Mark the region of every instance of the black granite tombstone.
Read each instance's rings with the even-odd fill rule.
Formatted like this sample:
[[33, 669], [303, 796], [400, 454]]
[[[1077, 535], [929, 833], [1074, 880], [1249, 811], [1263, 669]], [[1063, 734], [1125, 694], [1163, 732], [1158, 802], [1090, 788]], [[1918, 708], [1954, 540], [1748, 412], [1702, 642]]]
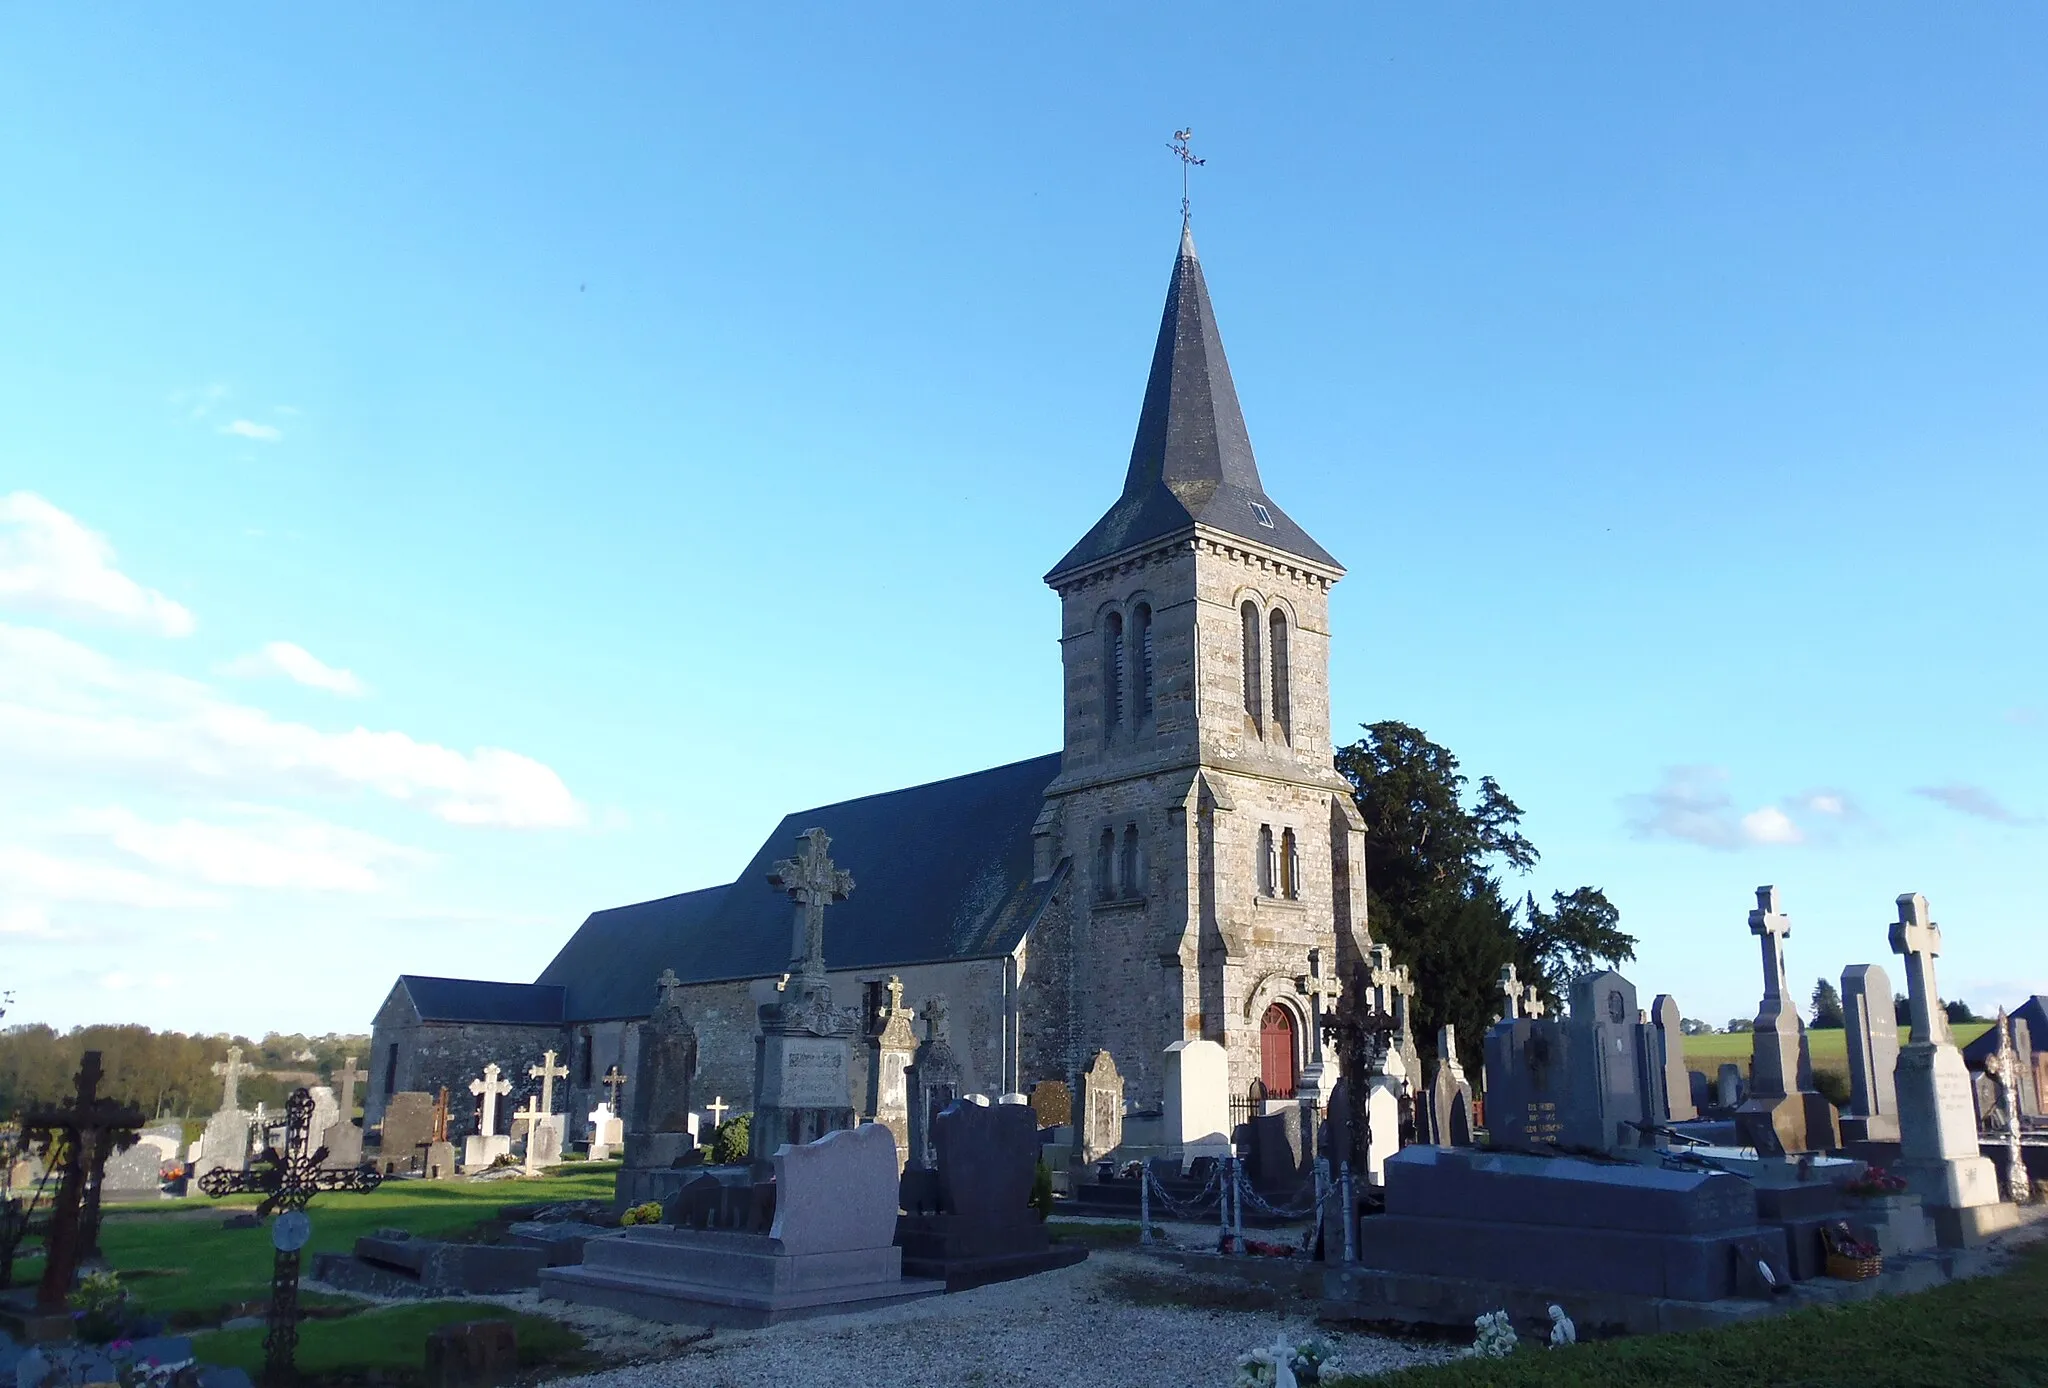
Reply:
[[1073, 1264], [1087, 1257], [1085, 1246], [1053, 1244], [1030, 1200], [1039, 1147], [1034, 1113], [1024, 1105], [985, 1106], [961, 1100], [934, 1117], [932, 1134], [938, 1160], [935, 1177], [907, 1169], [902, 1187], [906, 1212], [899, 1216], [895, 1241], [903, 1252], [903, 1276], [943, 1280], [952, 1292]]

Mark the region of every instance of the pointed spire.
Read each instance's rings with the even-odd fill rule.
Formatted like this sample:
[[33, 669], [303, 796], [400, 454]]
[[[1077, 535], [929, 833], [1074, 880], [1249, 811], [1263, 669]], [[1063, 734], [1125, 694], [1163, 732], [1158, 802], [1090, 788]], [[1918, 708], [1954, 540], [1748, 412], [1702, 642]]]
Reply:
[[1121, 498], [1047, 577], [1050, 582], [1073, 570], [1200, 524], [1341, 572], [1341, 566], [1265, 495], [1189, 224], [1185, 219]]

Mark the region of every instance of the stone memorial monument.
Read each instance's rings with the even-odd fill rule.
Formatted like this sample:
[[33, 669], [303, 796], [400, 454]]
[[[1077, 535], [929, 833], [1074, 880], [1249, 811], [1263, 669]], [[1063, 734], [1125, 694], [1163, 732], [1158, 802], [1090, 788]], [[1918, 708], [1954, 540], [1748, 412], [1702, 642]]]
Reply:
[[1099, 1049], [1080, 1079], [1080, 1109], [1078, 1117], [1078, 1153], [1084, 1163], [1093, 1163], [1108, 1159], [1123, 1142], [1124, 1082], [1109, 1051]]
[[432, 1141], [434, 1121], [434, 1097], [424, 1092], [405, 1091], [390, 1096], [380, 1126], [380, 1146], [377, 1169], [385, 1175], [422, 1169], [426, 1149]]
[[1681, 1009], [1672, 996], [1664, 993], [1653, 1001], [1651, 1012], [1662, 1069], [1666, 1105], [1665, 1120], [1671, 1122], [1691, 1121], [1699, 1116], [1693, 1100], [1692, 1082], [1685, 1059]]
[[555, 1079], [565, 1079], [569, 1072], [567, 1067], [558, 1063], [556, 1051], [547, 1049], [540, 1065], [529, 1066], [529, 1078], [541, 1080], [540, 1110], [542, 1115], [541, 1122], [554, 1130], [552, 1138], [544, 1140], [547, 1149], [552, 1151], [551, 1163], [558, 1162], [568, 1143], [568, 1115], [555, 1111], [553, 1088]]
[[[635, 1069], [634, 1096], [627, 1125], [627, 1169], [651, 1170], [672, 1169], [694, 1149], [692, 1089], [698, 1062], [698, 1038], [684, 1012], [681, 996], [684, 987], [672, 970], [665, 970], [656, 981], [658, 999], [652, 1014], [639, 1029]], [[637, 1195], [636, 1202], [658, 1197], [650, 1192]], [[621, 1171], [620, 1181], [627, 1182], [627, 1171]]]
[[239, 1081], [258, 1072], [258, 1067], [242, 1062], [242, 1047], [230, 1046], [225, 1060], [212, 1066], [212, 1073], [223, 1078], [223, 1095], [220, 1105], [210, 1117], [200, 1141], [199, 1157], [193, 1164], [188, 1188], [195, 1189], [207, 1172], [222, 1166], [235, 1171], [247, 1170], [251, 1154], [252, 1114], [239, 1108]]
[[1814, 1087], [1808, 1043], [1796, 1000], [1788, 988], [1783, 942], [1791, 931], [1790, 919], [1780, 911], [1776, 887], [1767, 885], [1756, 889], [1758, 907], [1748, 914], [1749, 929], [1761, 942], [1765, 992], [1754, 1025], [1749, 1095], [1735, 1113], [1737, 1140], [1763, 1154], [1793, 1154], [1836, 1151], [1841, 1144], [1834, 1109]]
[[1325, 1108], [1339, 1081], [1341, 1064], [1334, 1048], [1325, 1044], [1324, 1034], [1327, 1022], [1333, 1017], [1342, 991], [1340, 981], [1326, 964], [1322, 947], [1312, 947], [1307, 951], [1309, 972], [1294, 978], [1296, 992], [1306, 1000], [1309, 1016], [1307, 1043], [1307, 1061], [1297, 1078], [1295, 1098], [1312, 1104], [1319, 1110]]
[[1386, 1163], [1403, 1147], [1402, 1106], [1409, 1097], [1406, 1063], [1398, 1046], [1389, 1046], [1369, 1079], [1364, 1109], [1366, 1122], [1365, 1143], [1365, 1176], [1372, 1185], [1383, 1183]]
[[902, 1213], [894, 1240], [902, 1250], [904, 1275], [942, 1281], [949, 1293], [1081, 1262], [1087, 1251], [1077, 1244], [1054, 1247], [1030, 1199], [1039, 1150], [1037, 1122], [1027, 1105], [980, 1106], [957, 1101], [934, 1119], [938, 1169], [909, 1168], [901, 1185]]
[[907, 1164], [928, 1167], [936, 1165], [936, 1150], [932, 1136], [932, 1121], [960, 1095], [962, 1082], [961, 1070], [950, 1040], [947, 1001], [942, 995], [928, 998], [923, 1014], [927, 1032], [913, 1062], [906, 1069], [909, 1145], [905, 1158]]
[[615, 1116], [608, 1103], [600, 1102], [587, 1116], [589, 1127], [588, 1160], [595, 1162], [608, 1160], [614, 1148], [623, 1144], [623, 1122]]
[[[874, 1308], [944, 1292], [944, 1283], [902, 1277], [902, 1250], [894, 1245], [899, 1209], [899, 1164], [893, 1138], [883, 1125], [870, 1124], [831, 1132], [811, 1144], [782, 1146], [773, 1157], [772, 1222], [764, 1232], [756, 1226], [763, 1213], [750, 1187], [727, 1220], [706, 1220], [713, 1227], [688, 1227], [669, 1221], [684, 1214], [682, 1194], [663, 1223], [626, 1228], [618, 1236], [591, 1239], [583, 1245], [581, 1265], [542, 1270], [540, 1296], [601, 1306], [669, 1324], [757, 1327], [797, 1319]], [[714, 1187], [731, 1168], [713, 1168], [695, 1178]]]
[[1894, 1169], [1922, 1199], [1944, 1246], [1968, 1246], [2017, 1223], [2017, 1208], [2002, 1201], [1993, 1164], [1979, 1150], [1969, 1076], [1960, 1052], [1951, 1039], [1937, 985], [1935, 962], [1942, 945], [1941, 929], [1931, 921], [1926, 899], [1915, 892], [1897, 897], [1898, 920], [1889, 928], [1891, 950], [1904, 957], [1911, 1008], [1912, 1038], [1900, 1051], [1897, 1069], [1901, 1158]]
[[753, 1116], [750, 1127], [750, 1158], [767, 1161], [785, 1144], [801, 1146], [856, 1123], [851, 1096], [852, 1038], [862, 1030], [858, 1015], [834, 1006], [823, 953], [825, 911], [854, 890], [853, 877], [830, 861], [828, 834], [814, 827], [800, 836], [800, 855], [777, 863], [768, 881], [788, 894], [795, 905], [795, 956], [776, 1000], [759, 1007]]
[[1993, 1023], [1998, 1047], [1986, 1060], [1986, 1072], [1996, 1085], [1999, 1099], [1997, 1131], [2005, 1151], [2006, 1165], [2005, 1177], [2007, 1197], [2015, 1203], [2025, 1203], [2031, 1195], [2031, 1185], [2024, 1160], [2020, 1090], [2023, 1065], [2006, 1009], [2000, 1008]]
[[1535, 987], [1518, 982], [1515, 969], [1511, 963], [1501, 970], [1502, 1018], [1485, 1034], [1483, 1052], [1487, 1126], [1491, 1144], [1499, 1148], [1549, 1150], [1564, 1140], [1561, 1104], [1568, 1084], [1568, 1039], [1564, 1028], [1543, 1016], [1543, 1005]]
[[450, 1123], [449, 1090], [442, 1086], [433, 1108], [430, 1132], [423, 1159], [423, 1173], [428, 1179], [437, 1180], [453, 1179], [458, 1173], [455, 1150], [449, 1138]]
[[1458, 1057], [1454, 1025], [1446, 1024], [1439, 1029], [1437, 1067], [1427, 1107], [1427, 1131], [1422, 1140], [1440, 1146], [1469, 1146], [1473, 1144], [1472, 1089]]
[[918, 1040], [912, 1024], [916, 1013], [903, 1006], [903, 986], [899, 977], [892, 975], [886, 980], [887, 1003], [879, 1010], [878, 1025], [869, 1040], [865, 1120], [887, 1127], [897, 1141], [899, 1158], [907, 1161], [909, 1150], [909, 1101], [906, 1072], [917, 1056]]
[[498, 1108], [500, 1099], [511, 1091], [511, 1082], [501, 1077], [500, 1067], [493, 1061], [485, 1065], [480, 1079], [471, 1080], [468, 1089], [479, 1100], [478, 1131], [466, 1138], [463, 1164], [466, 1169], [477, 1170], [489, 1167], [511, 1151], [511, 1136], [499, 1132]]
[[1899, 1138], [1896, 1073], [1899, 1044], [1892, 988], [1887, 973], [1878, 965], [1853, 965], [1843, 971], [1840, 996], [1845, 1018], [1845, 1036], [1850, 1082], [1850, 1103], [1839, 1119], [1844, 1142], [1896, 1142]]
[[1200, 1038], [1178, 1041], [1165, 1048], [1164, 1056], [1163, 1144], [1187, 1162], [1202, 1156], [1222, 1157], [1230, 1154], [1231, 1119], [1229, 1102], [1227, 1053], [1219, 1043]]
[[368, 1078], [367, 1072], [356, 1069], [356, 1056], [346, 1056], [343, 1067], [333, 1072], [332, 1078], [336, 1087], [336, 1116], [334, 1121], [317, 1140], [328, 1152], [326, 1167], [337, 1170], [352, 1169], [361, 1165], [364, 1159], [363, 1132], [355, 1120], [355, 1086]]
[[1560, 1111], [1562, 1144], [1581, 1150], [1618, 1151], [1658, 1145], [1652, 1129], [1663, 1123], [1668, 1101], [1664, 1093], [1664, 1062], [1654, 1026], [1644, 1021], [1634, 985], [1616, 970], [1602, 970], [1573, 981], [1569, 1016], [1563, 1024], [1572, 1079]]

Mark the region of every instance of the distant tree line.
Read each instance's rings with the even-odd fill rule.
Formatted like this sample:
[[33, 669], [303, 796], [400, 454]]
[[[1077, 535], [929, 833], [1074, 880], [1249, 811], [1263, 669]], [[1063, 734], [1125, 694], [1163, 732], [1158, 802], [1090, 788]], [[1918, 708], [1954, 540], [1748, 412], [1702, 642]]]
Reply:
[[[1810, 998], [1809, 1026], [1816, 1029], [1842, 1029], [1846, 1024], [1843, 1004], [1835, 985], [1824, 977], [1817, 980]], [[1989, 1020], [1976, 1014], [1965, 1000], [1955, 999], [1944, 1003], [1944, 1014], [1951, 1025], [1975, 1023]], [[1911, 1018], [1909, 997], [1904, 994], [1894, 994], [1895, 1021], [1901, 1027], [1909, 1026]], [[1727, 1033], [1748, 1033], [1754, 1029], [1753, 1018], [1734, 1018], [1729, 1021], [1725, 1029]]]
[[244, 1061], [263, 1071], [242, 1081], [239, 1092], [245, 1108], [261, 1102], [274, 1109], [311, 1074], [314, 1083], [327, 1083], [348, 1054], [367, 1058], [367, 1036], [270, 1034], [258, 1041], [226, 1035], [194, 1036], [133, 1025], [98, 1025], [61, 1032], [42, 1024], [0, 1028], [0, 1117], [11, 1116], [32, 1101], [56, 1101], [71, 1093], [84, 1051], [99, 1050], [106, 1075], [101, 1092], [134, 1102], [151, 1116], [197, 1116], [212, 1112], [222, 1095], [222, 1080], [211, 1071], [233, 1044], [242, 1046]]

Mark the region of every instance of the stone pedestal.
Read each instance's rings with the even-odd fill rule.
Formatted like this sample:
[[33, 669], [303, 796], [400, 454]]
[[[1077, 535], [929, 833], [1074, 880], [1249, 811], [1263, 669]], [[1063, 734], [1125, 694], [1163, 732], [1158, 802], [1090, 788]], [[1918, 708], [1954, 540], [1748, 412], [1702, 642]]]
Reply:
[[1917, 1042], [1901, 1048], [1897, 1070], [1901, 1158], [1894, 1171], [1925, 1204], [1943, 1246], [1967, 1247], [2017, 1223], [2018, 1208], [2004, 1203], [1994, 1164], [1979, 1151], [1969, 1077], [1959, 1049], [1945, 1042], [1938, 1044]]
[[856, 1116], [851, 1100], [852, 1044], [848, 1035], [818, 1035], [805, 1030], [770, 1030], [765, 1028], [757, 1038], [755, 1106], [750, 1128], [750, 1155], [756, 1160], [769, 1160], [782, 1145], [805, 1145], [832, 1132], [853, 1128]]
[[428, 1179], [443, 1180], [454, 1178], [457, 1174], [454, 1144], [445, 1139], [428, 1144], [424, 1161], [424, 1173]]
[[1164, 1145], [1178, 1153], [1185, 1162], [1200, 1156], [1229, 1156], [1231, 1121], [1229, 1102], [1227, 1053], [1219, 1043], [1205, 1039], [1176, 1041], [1164, 1052]]
[[509, 1155], [511, 1150], [511, 1137], [504, 1134], [472, 1135], [465, 1139], [463, 1165], [466, 1170], [479, 1170], [489, 1167], [502, 1157]]
[[1024, 1106], [954, 1104], [935, 1119], [935, 1139], [940, 1161], [939, 1169], [907, 1168], [900, 1187], [902, 1213], [895, 1230], [906, 1276], [941, 1280], [948, 1291], [957, 1291], [1077, 1263], [1088, 1255], [1080, 1245], [1054, 1247], [1029, 1198], [1038, 1155], [1036, 1117]]

